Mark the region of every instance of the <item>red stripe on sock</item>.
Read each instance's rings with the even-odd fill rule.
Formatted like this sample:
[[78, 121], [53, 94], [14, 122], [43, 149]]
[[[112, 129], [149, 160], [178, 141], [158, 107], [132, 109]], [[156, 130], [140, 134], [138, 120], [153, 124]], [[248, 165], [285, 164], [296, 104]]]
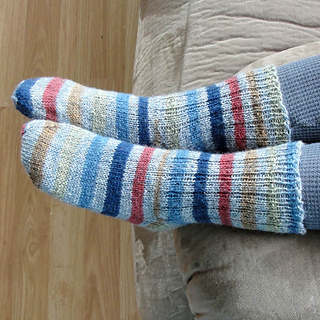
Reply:
[[230, 218], [230, 197], [232, 182], [233, 164], [234, 154], [223, 154], [220, 159], [220, 166], [219, 179], [220, 185], [219, 196], [219, 214], [222, 224], [227, 225], [232, 225]]
[[25, 123], [22, 127], [21, 132], [20, 131], [21, 136], [23, 136], [25, 132], [25, 129], [26, 125]]
[[44, 91], [42, 101], [44, 105], [46, 112], [46, 119], [48, 120], [57, 121], [56, 105], [56, 101], [57, 95], [62, 86], [65, 81], [64, 79], [58, 78], [53, 78], [49, 83]]
[[236, 77], [233, 77], [225, 81], [229, 85], [230, 91], [231, 100], [233, 116], [235, 124], [234, 134], [235, 134], [236, 145], [238, 150], [245, 150], [246, 148], [246, 133], [245, 122], [243, 112], [243, 108], [241, 98], [240, 89], [238, 81]]
[[131, 216], [128, 221], [135, 224], [141, 224], [143, 221], [143, 201], [144, 187], [145, 179], [149, 163], [151, 159], [154, 149], [152, 148], [146, 147], [143, 151], [140, 157], [139, 162], [137, 166], [133, 183], [132, 194], [132, 207]]

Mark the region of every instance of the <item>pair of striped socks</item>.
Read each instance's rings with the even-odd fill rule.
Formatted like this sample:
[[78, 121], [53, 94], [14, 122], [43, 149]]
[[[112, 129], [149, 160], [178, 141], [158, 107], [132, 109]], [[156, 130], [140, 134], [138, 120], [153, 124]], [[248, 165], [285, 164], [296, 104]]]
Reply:
[[[302, 173], [300, 159], [306, 147], [300, 141], [296, 109], [297, 101], [304, 100], [300, 91], [282, 90], [292, 80], [306, 92], [319, 81], [305, 83], [297, 76], [291, 80], [285, 76], [289, 69], [298, 74], [297, 67], [291, 64], [276, 68], [271, 66], [236, 76], [221, 83], [186, 92], [154, 97], [139, 97], [127, 94], [87, 88], [71, 81], [58, 78], [41, 78], [25, 80], [19, 84], [12, 97], [17, 109], [33, 120], [22, 128], [22, 161], [32, 181], [38, 188], [67, 203], [131, 222], [155, 230], [164, 230], [192, 223], [208, 223], [221, 224], [248, 229], [285, 233], [306, 233], [306, 208], [304, 201]], [[316, 124], [307, 128], [313, 133], [302, 138], [306, 142], [320, 141]], [[318, 65], [319, 57], [314, 57], [296, 63], [311, 66]], [[307, 94], [311, 95], [315, 92], [310, 90]]]

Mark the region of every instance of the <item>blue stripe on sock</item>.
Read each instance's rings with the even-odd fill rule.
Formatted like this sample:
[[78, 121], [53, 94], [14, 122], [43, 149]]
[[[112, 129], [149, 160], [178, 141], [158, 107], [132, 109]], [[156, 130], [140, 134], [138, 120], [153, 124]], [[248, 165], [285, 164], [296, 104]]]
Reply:
[[180, 182], [184, 174], [186, 165], [186, 158], [189, 152], [190, 151], [184, 150], [178, 150], [176, 155], [172, 164], [171, 177], [169, 189], [169, 192], [172, 196], [168, 198], [168, 220], [174, 223], [179, 224], [183, 222], [181, 215], [181, 208], [183, 192], [183, 184]]
[[195, 176], [194, 189], [193, 212], [193, 216], [196, 221], [200, 223], [211, 223], [210, 219], [208, 215], [208, 211], [207, 200], [205, 194], [207, 177], [208, 169], [208, 161], [212, 155], [208, 153], [201, 153], [199, 158], [197, 172]]
[[139, 99], [138, 108], [139, 128], [139, 144], [144, 145], [150, 145], [149, 129], [148, 122], [148, 102], [149, 98], [147, 97], [140, 97]]
[[104, 203], [102, 214], [109, 215], [107, 216], [117, 217], [119, 213], [120, 203], [121, 198], [122, 182], [123, 176], [126, 165], [127, 160], [132, 149], [133, 145], [125, 142], [121, 142], [116, 149], [113, 158], [109, 174], [107, 185], [106, 197]]
[[29, 118], [32, 118], [33, 108], [32, 104], [32, 100], [30, 94], [31, 89], [35, 83], [40, 79], [38, 78], [34, 78], [36, 79], [29, 79], [20, 84], [16, 90], [13, 95], [13, 100], [15, 104], [17, 110], [18, 110], [24, 115]]
[[200, 129], [201, 124], [199, 120], [199, 117], [197, 103], [197, 93], [196, 89], [191, 91], [187, 92], [187, 107], [189, 119], [192, 126], [189, 125], [190, 135], [192, 143], [193, 147], [194, 146], [193, 150], [204, 150], [205, 148], [204, 142], [202, 140], [201, 127]]
[[108, 139], [102, 137], [97, 135], [93, 140], [88, 150], [86, 160], [84, 165], [80, 184], [82, 187], [81, 194], [79, 200], [79, 206], [85, 208], [89, 208], [94, 194], [96, 179], [102, 154], [103, 154], [103, 150], [108, 140]]
[[221, 106], [220, 94], [220, 90], [217, 85], [207, 86], [208, 105], [210, 113], [211, 126], [211, 130], [212, 138], [216, 147], [217, 151], [222, 152], [226, 152], [227, 150], [225, 133], [223, 119], [223, 112]]
[[129, 141], [128, 117], [128, 111], [129, 95], [127, 94], [122, 93], [118, 93], [116, 100], [117, 100], [116, 127], [118, 131], [118, 139], [120, 140]]

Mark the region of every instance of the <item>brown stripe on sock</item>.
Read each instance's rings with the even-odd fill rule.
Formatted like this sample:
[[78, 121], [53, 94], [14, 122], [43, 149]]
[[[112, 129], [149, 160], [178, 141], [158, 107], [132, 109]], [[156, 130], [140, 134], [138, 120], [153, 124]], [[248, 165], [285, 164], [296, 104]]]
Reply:
[[266, 160], [266, 167], [267, 171], [265, 174], [265, 182], [267, 190], [266, 196], [267, 202], [267, 211], [268, 209], [267, 222], [266, 231], [274, 231], [275, 227], [279, 227], [279, 209], [277, 205], [279, 203], [278, 200], [279, 194], [274, 184], [275, 179], [277, 175], [278, 170], [277, 165], [278, 165], [277, 152], [275, 147], [271, 147], [267, 149], [268, 151], [268, 156]]
[[155, 136], [154, 141], [154, 147], [161, 147], [161, 142], [159, 126], [159, 119], [155, 119], [154, 124], [154, 132]]
[[252, 150], [245, 153], [244, 162], [244, 168], [242, 185], [242, 189], [241, 194], [242, 192], [241, 205], [241, 219], [242, 225], [244, 229], [255, 229], [256, 227], [255, 215], [256, 211], [256, 206], [255, 202], [256, 198], [256, 182], [257, 160], [257, 155], [255, 150]]
[[179, 131], [178, 122], [179, 118], [177, 109], [176, 105], [178, 105], [180, 101], [177, 101], [177, 97], [174, 95], [168, 95], [164, 100], [165, 107], [164, 114], [164, 119], [166, 124], [167, 124], [165, 132], [168, 144], [168, 148], [175, 149], [179, 149], [180, 147]]
[[85, 87], [79, 84], [76, 84], [71, 90], [68, 100], [67, 110], [67, 114], [69, 118], [71, 124], [78, 126], [82, 125], [81, 124], [81, 114], [80, 110], [81, 106], [81, 97]]
[[247, 79], [249, 83], [249, 87], [251, 98], [251, 107], [253, 112], [255, 129], [256, 133], [257, 146], [258, 148], [267, 146], [268, 137], [267, 136], [267, 131], [264, 124], [262, 114], [263, 112], [262, 107], [260, 103], [260, 97], [257, 86], [255, 76], [253, 71], [247, 73]]
[[96, 133], [101, 135], [105, 135], [106, 130], [108, 132], [112, 132], [112, 135], [118, 134], [118, 130], [116, 126], [116, 120], [112, 121], [113, 125], [108, 124], [108, 128], [106, 129], [107, 121], [108, 114], [112, 114], [116, 115], [117, 95], [116, 93], [112, 93], [111, 98], [106, 91], [100, 90], [95, 90], [92, 99], [92, 114], [91, 119], [92, 131]]
[[79, 144], [83, 137], [83, 133], [82, 133], [80, 128], [76, 127], [72, 127], [66, 136], [60, 152], [59, 160], [57, 160], [58, 167], [53, 187], [50, 194], [59, 199], [63, 199], [65, 195], [67, 187], [68, 181], [68, 176], [75, 157], [75, 153]]
[[150, 224], [146, 226], [146, 228], [153, 231], [156, 231], [167, 230], [171, 228], [167, 225], [166, 224], [164, 220], [160, 218], [158, 218], [156, 222], [150, 223]]
[[165, 151], [160, 162], [158, 170], [156, 174], [156, 181], [154, 193], [154, 214], [157, 219], [159, 219], [160, 203], [161, 186], [163, 174], [163, 170], [169, 154], [171, 152], [168, 150], [166, 151]]
[[32, 181], [36, 187], [40, 188], [42, 183], [43, 177], [43, 168], [45, 159], [52, 140], [54, 136], [58, 129], [58, 124], [54, 123], [50, 123], [45, 125], [41, 133], [38, 138], [36, 143], [34, 147], [30, 163], [30, 170], [29, 175]]

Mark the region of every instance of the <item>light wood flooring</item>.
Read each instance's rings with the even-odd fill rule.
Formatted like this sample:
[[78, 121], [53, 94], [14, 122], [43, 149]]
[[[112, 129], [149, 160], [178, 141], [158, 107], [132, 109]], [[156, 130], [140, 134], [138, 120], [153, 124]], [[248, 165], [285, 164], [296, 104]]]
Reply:
[[0, 320], [41, 320], [45, 319], [60, 320], [97, 320], [140, 319], [136, 304], [131, 245], [130, 225], [117, 220], [62, 204], [36, 189], [29, 179], [20, 162], [20, 128], [27, 119], [14, 110], [10, 97], [16, 85], [23, 79], [42, 76], [58, 76], [68, 78], [86, 85], [118, 91], [131, 92], [133, 65], [139, 5], [139, 0], [0, 0], [0, 7], [0, 282]]

